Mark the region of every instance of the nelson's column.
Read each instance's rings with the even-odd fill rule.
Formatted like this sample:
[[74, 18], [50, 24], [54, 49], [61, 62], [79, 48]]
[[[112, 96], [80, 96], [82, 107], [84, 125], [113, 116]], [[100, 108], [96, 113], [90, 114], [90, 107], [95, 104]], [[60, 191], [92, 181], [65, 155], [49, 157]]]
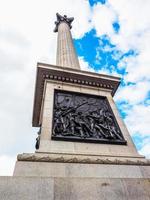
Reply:
[[[57, 13], [54, 32], [58, 32], [57, 45], [56, 65], [52, 65], [41, 63], [37, 63], [37, 69], [35, 90], [33, 114], [33, 127], [40, 127], [36, 143], [36, 149], [35, 153], [24, 153], [18, 155], [13, 177], [6, 179], [7, 184], [1, 184], [5, 189], [2, 191], [5, 196], [10, 197], [2, 199], [47, 199], [74, 200], [79, 199], [83, 200], [108, 199], [133, 199], [146, 200], [150, 199], [150, 179], [150, 161], [143, 156], [139, 155], [134, 145], [127, 129], [119, 114], [113, 99], [113, 97], [120, 83], [120, 78], [112, 76], [99, 74], [80, 70], [79, 62], [75, 50], [70, 30], [72, 27], [73, 18], [68, 18], [66, 15], [62, 16]], [[8, 188], [6, 194], [6, 187]]]

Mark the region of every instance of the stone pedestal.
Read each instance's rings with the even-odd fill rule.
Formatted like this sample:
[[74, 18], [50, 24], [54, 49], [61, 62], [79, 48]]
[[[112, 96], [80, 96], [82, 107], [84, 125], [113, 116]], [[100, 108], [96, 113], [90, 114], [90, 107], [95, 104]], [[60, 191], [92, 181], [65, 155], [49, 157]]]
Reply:
[[150, 191], [149, 193], [150, 184], [149, 180], [136, 178], [135, 179], [125, 178], [127, 179], [119, 178], [100, 178], [102, 179], [94, 178], [62, 178], [40, 177], [1, 177], [0, 182], [0, 188], [1, 200], [19, 200], [17, 199], [26, 200], [94, 200], [125, 200], [150, 200]]
[[[33, 126], [41, 126], [40, 144], [37, 153], [59, 153], [77, 155], [105, 156], [115, 157], [119, 156], [126, 157], [140, 157], [134, 145], [127, 129], [125, 125], [120, 116], [112, 97], [115, 93], [120, 82], [120, 78], [110, 76], [87, 72], [75, 69], [67, 68], [39, 63], [37, 73], [37, 80], [36, 84], [35, 97], [33, 115]], [[83, 142], [65, 141], [57, 141], [52, 139], [53, 110], [54, 104], [54, 92], [55, 90], [76, 92], [82, 94], [87, 94], [105, 97], [109, 104], [123, 136], [127, 143], [126, 145], [120, 145], [96, 143]]]
[[[146, 200], [150, 199], [150, 194], [149, 190], [150, 184], [150, 161], [145, 159], [144, 156], [139, 155], [133, 143], [126, 127], [120, 116], [115, 104], [113, 100], [113, 96], [120, 82], [120, 78], [92, 73], [75, 69], [67, 68], [39, 63], [38, 66], [33, 115], [33, 126], [40, 126], [41, 128], [40, 142], [39, 149], [33, 154], [22, 154], [18, 155], [13, 178], [3, 178], [1, 184], [3, 199], [19, 199], [21, 194], [21, 199], [32, 199], [79, 200], [77, 199], [86, 200], [100, 199], [103, 200], [115, 199], [123, 200], [127, 199], [138, 200]], [[127, 144], [124, 145], [116, 144], [86, 143], [77, 141], [59, 141], [51, 139], [52, 133], [53, 112], [54, 102], [54, 93], [55, 89], [63, 91], [69, 91], [100, 96], [107, 98], [116, 120]], [[25, 187], [28, 192], [27, 193], [24, 189]], [[5, 190], [9, 190], [8, 194]]]
[[13, 178], [4, 177], [0, 181], [0, 192], [3, 196], [3, 200], [15, 200], [21, 197], [21, 199], [54, 200], [94, 200], [92, 199], [111, 200], [115, 199], [123, 200], [127, 199], [138, 200], [150, 200], [150, 161], [140, 157], [132, 158], [126, 157], [120, 157], [88, 156], [79, 155], [55, 154], [36, 153], [34, 154], [24, 154], [18, 155], [18, 160], [15, 169]]
[[37, 153], [33, 154], [22, 154], [18, 155], [18, 160], [16, 164], [14, 172], [14, 176], [33, 176], [56, 177], [61, 178], [59, 177], [72, 178], [150, 178], [150, 161], [143, 158], [115, 157], [93, 156], [69, 155], [59, 154], [48, 154]]

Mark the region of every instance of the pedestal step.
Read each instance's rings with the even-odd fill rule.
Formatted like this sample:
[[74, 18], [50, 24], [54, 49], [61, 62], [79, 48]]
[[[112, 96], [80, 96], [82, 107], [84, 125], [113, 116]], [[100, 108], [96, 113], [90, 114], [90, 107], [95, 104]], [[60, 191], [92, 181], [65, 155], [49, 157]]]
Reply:
[[0, 177], [0, 199], [3, 200], [20, 200], [18, 199], [25, 200], [99, 200], [97, 199], [104, 200], [123, 200], [127, 199], [138, 200], [150, 200], [150, 180], [146, 179], [142, 179], [136, 178], [137, 179], [121, 178], [117, 179], [111, 178], [61, 178], [39, 177]]

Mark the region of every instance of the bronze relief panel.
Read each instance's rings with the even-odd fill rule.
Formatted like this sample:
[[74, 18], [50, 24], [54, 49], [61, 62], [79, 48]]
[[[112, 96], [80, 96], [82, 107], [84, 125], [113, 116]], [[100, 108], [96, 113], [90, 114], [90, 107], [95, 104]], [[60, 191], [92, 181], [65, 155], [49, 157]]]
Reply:
[[80, 93], [60, 90], [54, 90], [54, 99], [53, 118], [52, 135], [52, 139], [57, 140], [73, 141], [84, 142], [104, 143], [117, 144], [127, 144], [122, 134], [118, 124], [116, 120], [112, 110], [106, 97]]

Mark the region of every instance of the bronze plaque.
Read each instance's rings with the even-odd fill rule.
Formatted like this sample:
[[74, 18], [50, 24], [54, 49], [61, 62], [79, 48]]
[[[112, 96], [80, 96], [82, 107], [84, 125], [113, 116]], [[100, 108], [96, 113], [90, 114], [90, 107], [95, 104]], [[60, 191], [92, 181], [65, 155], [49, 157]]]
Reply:
[[52, 135], [52, 139], [57, 140], [73, 141], [84, 142], [104, 143], [115, 144], [125, 144], [127, 143], [124, 138], [119, 127], [111, 108], [108, 101], [106, 97], [80, 93], [58, 90], [54, 90], [54, 99], [53, 118]]

